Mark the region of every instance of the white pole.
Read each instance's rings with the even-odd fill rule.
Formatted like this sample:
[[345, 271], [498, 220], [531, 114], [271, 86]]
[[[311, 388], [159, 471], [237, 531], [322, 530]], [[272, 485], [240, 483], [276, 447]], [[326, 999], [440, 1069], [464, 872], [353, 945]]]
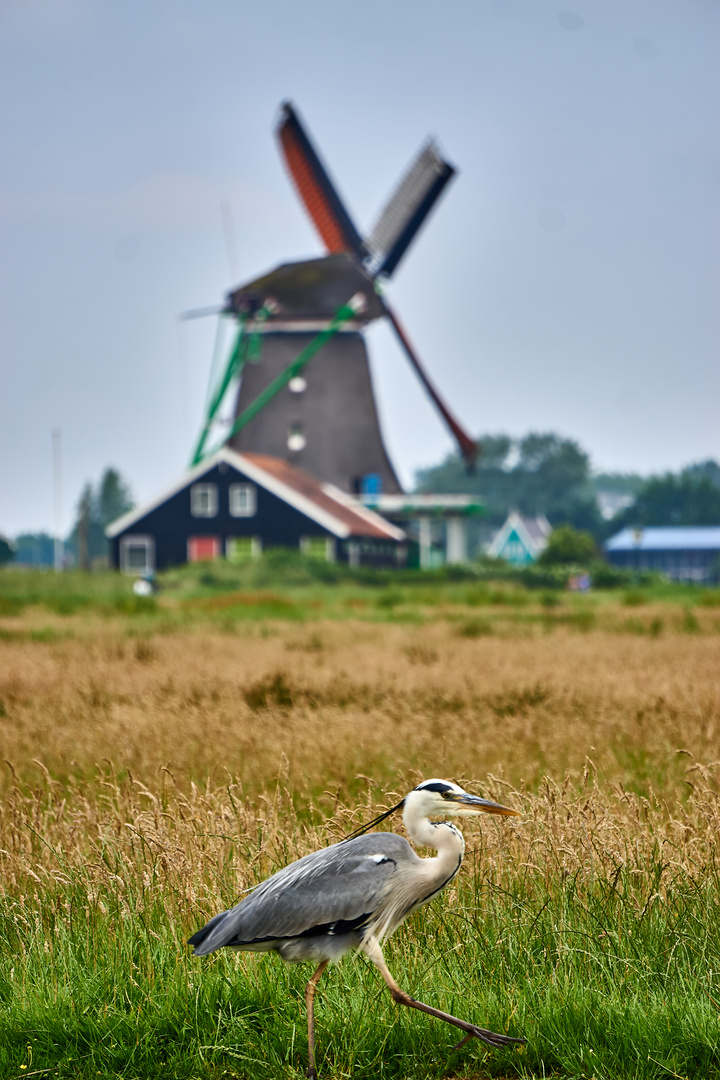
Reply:
[[463, 563], [467, 561], [466, 520], [459, 516], [449, 516], [446, 520], [446, 563], [451, 564]]
[[63, 568], [64, 554], [62, 535], [62, 468], [61, 445], [61, 428], [54, 428], [52, 432], [53, 462], [54, 514], [54, 567], [56, 572], [61, 572]]
[[428, 569], [431, 567], [432, 535], [432, 523], [429, 516], [421, 516], [419, 519], [419, 541], [420, 569]]

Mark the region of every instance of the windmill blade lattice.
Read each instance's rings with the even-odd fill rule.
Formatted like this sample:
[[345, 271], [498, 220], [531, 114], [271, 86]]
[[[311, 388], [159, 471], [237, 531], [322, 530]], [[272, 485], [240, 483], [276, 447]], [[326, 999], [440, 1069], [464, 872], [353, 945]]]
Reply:
[[447, 184], [455, 174], [455, 169], [439, 155], [435, 142], [431, 139], [421, 150], [403, 178], [382, 213], [366, 242], [371, 254], [373, 273], [390, 277]]

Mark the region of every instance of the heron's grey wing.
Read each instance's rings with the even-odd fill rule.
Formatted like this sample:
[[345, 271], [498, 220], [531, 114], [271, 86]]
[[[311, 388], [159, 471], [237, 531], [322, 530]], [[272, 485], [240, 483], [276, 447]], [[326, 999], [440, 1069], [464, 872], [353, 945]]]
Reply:
[[420, 860], [405, 839], [391, 832], [367, 835], [317, 851], [284, 868], [264, 882], [232, 909], [217, 916], [191, 938], [189, 943], [195, 946], [194, 955], [205, 955], [225, 945], [251, 945], [278, 939], [329, 933], [337, 934], [360, 929], [369, 922], [386, 896], [398, 867]]

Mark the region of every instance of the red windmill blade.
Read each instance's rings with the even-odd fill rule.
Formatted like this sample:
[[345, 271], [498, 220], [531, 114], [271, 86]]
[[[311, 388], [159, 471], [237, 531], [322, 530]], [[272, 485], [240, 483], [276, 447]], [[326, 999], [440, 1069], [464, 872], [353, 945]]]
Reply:
[[284, 103], [277, 132], [285, 162], [301, 199], [329, 254], [345, 252], [352, 253], [361, 259], [367, 254], [364, 244], [327, 173], [290, 103]]

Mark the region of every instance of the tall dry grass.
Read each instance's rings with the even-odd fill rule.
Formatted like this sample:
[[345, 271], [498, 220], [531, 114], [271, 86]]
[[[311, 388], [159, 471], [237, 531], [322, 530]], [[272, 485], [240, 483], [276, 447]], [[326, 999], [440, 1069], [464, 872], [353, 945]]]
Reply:
[[[170, 922], [179, 924], [178, 941], [194, 922], [234, 902], [243, 891], [283, 865], [319, 847], [336, 842], [377, 811], [396, 801], [422, 777], [406, 771], [396, 789], [384, 793], [367, 777], [366, 798], [349, 806], [336, 798], [331, 810], [312, 802], [298, 814], [292, 794], [279, 780], [274, 790], [251, 802], [238, 779], [228, 774], [223, 785], [180, 789], [167, 769], [153, 791], [131, 776], [121, 779], [108, 769], [97, 777], [91, 792], [82, 781], [61, 785], [46, 772], [44, 784], [31, 788], [17, 786], [8, 791], [0, 809], [0, 894], [12, 902], [33, 904], [33, 897], [59, 915], [64, 887], [80, 878], [86, 889], [86, 905], [98, 904], [107, 913], [108, 897], [123, 916], [131, 914], [127, 898], [133, 897], [133, 914], [143, 913], [145, 903], [160, 904]], [[502, 888], [544, 891], [553, 880], [572, 877], [580, 891], [600, 881], [609, 883], [639, 908], [647, 902], [648, 873], [652, 867], [654, 899], [662, 900], [667, 889], [680, 877], [700, 883], [716, 870], [720, 831], [720, 763], [708, 768], [684, 756], [690, 794], [682, 804], [672, 804], [654, 794], [649, 797], [626, 791], [621, 784], [599, 784], [596, 770], [588, 761], [578, 782], [568, 775], [561, 783], [546, 778], [536, 793], [520, 790], [490, 774], [481, 785], [483, 792], [522, 811], [521, 819], [465, 823], [469, 862], [483, 880]], [[400, 818], [390, 824], [402, 832]]]
[[452, 622], [415, 626], [349, 622], [272, 625], [223, 632], [212, 625], [203, 632], [150, 633], [128, 638], [120, 627], [81, 624], [76, 637], [54, 642], [17, 641], [1, 642], [0, 716], [5, 789], [17, 779], [34, 784], [42, 779], [41, 762], [54, 778], [90, 781], [104, 761], [120, 776], [126, 770], [154, 792], [161, 784], [160, 769], [170, 767], [184, 792], [190, 781], [216, 786], [228, 771], [252, 798], [266, 790], [283, 768], [288, 788], [301, 803], [329, 788], [346, 800], [364, 788], [356, 774], [369, 774], [384, 789], [409, 772], [477, 779], [492, 772], [529, 791], [537, 791], [543, 776], [580, 775], [587, 757], [593, 760], [603, 782], [621, 783], [637, 792], [681, 800], [687, 791], [683, 750], [705, 764], [720, 757], [720, 634], [665, 633], [658, 636], [595, 630], [585, 633], [562, 626], [551, 633], [521, 626], [503, 635], [465, 637]]

